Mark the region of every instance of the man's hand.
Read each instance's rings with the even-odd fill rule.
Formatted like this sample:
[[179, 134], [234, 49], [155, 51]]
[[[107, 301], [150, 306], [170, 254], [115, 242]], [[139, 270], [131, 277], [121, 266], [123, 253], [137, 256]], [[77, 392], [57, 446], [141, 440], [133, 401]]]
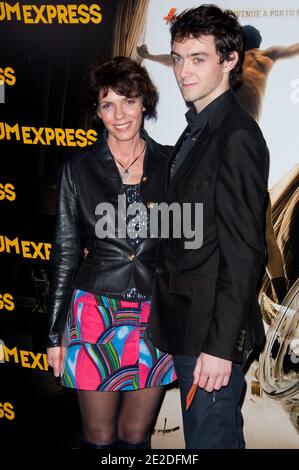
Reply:
[[194, 379], [194, 383], [208, 392], [211, 392], [215, 390], [220, 390], [223, 386], [227, 386], [229, 382], [230, 377], [232, 368], [232, 361], [227, 360], [210, 355], [202, 352], [199, 356], [197, 360], [196, 365], [193, 372]]
[[140, 57], [143, 58], [148, 58], [149, 54], [149, 52], [146, 44], [142, 44], [141, 46], [136, 47], [137, 52]]
[[66, 351], [64, 347], [59, 346], [57, 347], [53, 347], [47, 348], [47, 359], [48, 365], [52, 367], [54, 372], [54, 377], [59, 377], [60, 373], [61, 373], [61, 369], [64, 357]]

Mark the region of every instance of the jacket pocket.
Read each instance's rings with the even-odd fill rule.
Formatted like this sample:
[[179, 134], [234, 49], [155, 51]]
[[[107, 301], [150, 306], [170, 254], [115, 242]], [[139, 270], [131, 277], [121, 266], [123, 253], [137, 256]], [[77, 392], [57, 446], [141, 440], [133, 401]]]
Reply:
[[170, 274], [169, 279], [169, 291], [172, 293], [190, 295], [196, 295], [203, 294], [209, 296], [215, 296], [216, 279], [211, 278], [207, 278], [200, 276], [194, 276], [176, 275]]
[[212, 189], [212, 182], [208, 180], [201, 180], [195, 179], [191, 178], [193, 179], [189, 179], [188, 184], [186, 187], [186, 190], [189, 191], [195, 191], [202, 194], [210, 193]]

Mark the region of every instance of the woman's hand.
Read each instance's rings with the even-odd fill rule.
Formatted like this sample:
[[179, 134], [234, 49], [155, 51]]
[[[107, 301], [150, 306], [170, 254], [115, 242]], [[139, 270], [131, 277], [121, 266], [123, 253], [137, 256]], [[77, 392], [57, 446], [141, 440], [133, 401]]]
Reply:
[[62, 365], [65, 354], [65, 348], [60, 346], [56, 347], [53, 347], [47, 348], [47, 359], [48, 365], [52, 367], [54, 372], [54, 377], [59, 377], [61, 370]]

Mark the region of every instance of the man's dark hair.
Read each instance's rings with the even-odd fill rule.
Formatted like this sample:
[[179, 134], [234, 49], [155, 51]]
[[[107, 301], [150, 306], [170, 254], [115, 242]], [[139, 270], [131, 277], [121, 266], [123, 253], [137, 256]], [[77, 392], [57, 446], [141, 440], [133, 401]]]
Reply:
[[103, 97], [108, 96], [109, 88], [118, 94], [131, 98], [141, 97], [143, 105], [145, 109], [144, 114], [144, 118], [149, 118], [156, 117], [156, 108], [158, 101], [158, 93], [156, 87], [152, 82], [146, 69], [133, 60], [126, 57], [118, 56], [105, 62], [93, 64], [89, 69], [87, 78], [89, 93], [89, 102], [94, 113], [98, 104], [99, 91], [103, 89]]
[[244, 27], [243, 25], [244, 37], [244, 47], [245, 51], [255, 48], [259, 48], [262, 41], [262, 37], [259, 30], [257, 30], [254, 26], [250, 25], [245, 25]]
[[230, 54], [235, 50], [239, 55], [239, 59], [233, 70], [230, 73], [230, 85], [235, 89], [240, 83], [241, 79], [242, 65], [244, 57], [243, 46], [243, 39], [244, 35], [242, 27], [239, 23], [236, 15], [230, 10], [223, 10], [212, 4], [204, 4], [198, 7], [186, 10], [174, 18], [170, 29], [171, 37], [171, 46], [174, 41], [181, 42], [188, 38], [198, 38], [203, 35], [214, 35], [216, 51], [219, 56], [220, 64], [227, 60], [231, 60]]

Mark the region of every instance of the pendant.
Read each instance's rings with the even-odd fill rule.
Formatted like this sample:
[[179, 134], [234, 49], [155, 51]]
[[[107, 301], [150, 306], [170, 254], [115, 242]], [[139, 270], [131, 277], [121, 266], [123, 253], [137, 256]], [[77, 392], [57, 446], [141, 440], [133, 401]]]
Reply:
[[123, 182], [125, 183], [129, 181], [132, 175], [132, 172], [128, 169], [126, 170], [121, 170], [120, 172]]

